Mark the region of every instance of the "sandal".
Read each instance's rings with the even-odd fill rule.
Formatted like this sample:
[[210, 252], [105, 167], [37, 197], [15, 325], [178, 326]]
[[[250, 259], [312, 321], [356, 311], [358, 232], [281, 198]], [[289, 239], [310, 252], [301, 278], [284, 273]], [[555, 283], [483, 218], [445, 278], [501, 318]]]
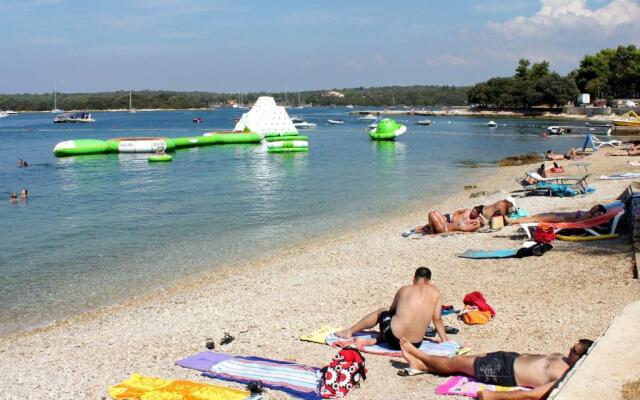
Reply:
[[234, 337], [227, 332], [225, 332], [223, 337], [220, 341], [220, 345], [225, 345], [231, 343], [234, 339], [235, 341], [235, 337]]

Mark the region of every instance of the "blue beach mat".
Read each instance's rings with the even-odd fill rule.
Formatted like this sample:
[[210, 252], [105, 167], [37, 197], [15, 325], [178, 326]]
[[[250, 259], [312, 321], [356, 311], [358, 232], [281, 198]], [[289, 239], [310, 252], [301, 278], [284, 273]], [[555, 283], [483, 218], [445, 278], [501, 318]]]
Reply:
[[490, 259], [507, 258], [516, 257], [519, 249], [502, 249], [498, 250], [492, 250], [488, 251], [476, 250], [468, 250], [463, 253], [457, 256], [461, 258], [478, 259]]

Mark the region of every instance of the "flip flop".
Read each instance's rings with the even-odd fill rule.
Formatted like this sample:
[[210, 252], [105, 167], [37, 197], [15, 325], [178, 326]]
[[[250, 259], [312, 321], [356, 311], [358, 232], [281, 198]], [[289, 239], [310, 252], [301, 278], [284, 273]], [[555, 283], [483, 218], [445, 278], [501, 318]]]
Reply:
[[398, 371], [396, 375], [404, 377], [410, 376], [414, 376], [423, 374], [427, 374], [429, 372], [407, 367]]
[[223, 337], [220, 341], [220, 345], [225, 345], [231, 343], [234, 339], [235, 341], [235, 337], [234, 337], [227, 332], [224, 332], [224, 336]]

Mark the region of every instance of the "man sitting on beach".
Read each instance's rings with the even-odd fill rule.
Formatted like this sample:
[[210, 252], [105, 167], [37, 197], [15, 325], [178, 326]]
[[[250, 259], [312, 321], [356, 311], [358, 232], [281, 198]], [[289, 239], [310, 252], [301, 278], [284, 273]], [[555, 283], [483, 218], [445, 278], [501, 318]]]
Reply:
[[486, 400], [494, 400], [541, 399], [548, 394], [554, 385], [587, 351], [593, 342], [587, 339], [582, 339], [572, 346], [567, 357], [556, 353], [548, 355], [528, 354], [520, 354], [512, 352], [497, 352], [479, 355], [446, 357], [429, 355], [417, 349], [409, 340], [402, 338], [401, 343], [402, 354], [409, 364], [409, 374], [405, 370], [399, 371], [399, 375], [411, 375], [427, 372], [443, 375], [463, 374], [472, 377], [481, 383], [504, 386], [520, 386], [534, 389], [530, 391], [519, 390], [508, 392], [501, 392], [481, 391], [478, 398]]
[[575, 148], [569, 148], [567, 152], [566, 153], [561, 155], [556, 153], [551, 150], [546, 151], [545, 159], [549, 161], [558, 160], [578, 160], [583, 158], [579, 156], [578, 156]]
[[[389, 310], [380, 309], [368, 314], [350, 328], [334, 333], [337, 336], [349, 339], [353, 338], [354, 343], [359, 346], [372, 345], [383, 342], [395, 349], [400, 349], [400, 342], [399, 338], [404, 337], [419, 347], [422, 342], [428, 327], [433, 322], [435, 329], [442, 341], [448, 341], [441, 315], [441, 299], [439, 289], [430, 283], [431, 271], [425, 267], [420, 267], [415, 272], [412, 285], [404, 286], [397, 291]], [[378, 323], [380, 334], [379, 338], [367, 339], [353, 337], [354, 333], [375, 327]]]
[[527, 217], [523, 217], [516, 219], [505, 218], [509, 224], [515, 224], [537, 222], [551, 223], [562, 222], [573, 222], [593, 218], [607, 213], [607, 209], [602, 205], [597, 205], [586, 211], [563, 212], [547, 213], [543, 213]]

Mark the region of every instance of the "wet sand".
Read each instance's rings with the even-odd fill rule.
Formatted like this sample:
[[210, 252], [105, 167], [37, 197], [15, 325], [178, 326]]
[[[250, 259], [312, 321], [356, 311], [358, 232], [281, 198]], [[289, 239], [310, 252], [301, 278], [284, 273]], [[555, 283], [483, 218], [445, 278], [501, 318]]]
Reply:
[[[615, 315], [627, 304], [640, 298], [638, 282], [632, 279], [630, 246], [626, 238], [591, 242], [554, 242], [555, 249], [541, 257], [498, 260], [466, 260], [455, 256], [469, 249], [518, 248], [523, 239], [512, 225], [496, 232], [427, 237], [416, 240], [401, 238], [400, 231], [425, 222], [427, 208], [435, 208], [444, 212], [498, 200], [504, 192], [469, 199], [470, 192], [483, 191], [490, 193], [518, 189], [514, 179], [535, 166], [501, 167], [481, 181], [467, 183], [477, 185], [435, 206], [426, 198], [423, 207], [322, 241], [310, 242], [261, 259], [230, 267], [206, 277], [34, 331], [0, 339], [0, 373], [4, 378], [1, 398], [58, 399], [100, 399], [107, 396], [107, 387], [129, 377], [133, 372], [170, 379], [185, 379], [231, 386], [235, 384], [202, 378], [198, 372], [174, 366], [175, 361], [203, 350], [207, 336], [219, 341], [227, 331], [237, 338], [230, 344], [216, 348], [238, 355], [251, 355], [288, 360], [323, 367], [337, 351], [331, 347], [298, 341], [298, 337], [323, 325], [348, 326], [374, 308], [388, 307], [397, 288], [410, 283], [415, 268], [426, 265], [433, 270], [433, 281], [443, 293], [444, 302], [460, 308], [464, 294], [478, 289], [497, 312], [496, 318], [483, 326], [466, 326], [452, 316], [445, 317], [445, 324], [460, 327], [461, 333], [449, 337], [473, 348], [476, 353], [497, 350], [525, 352], [567, 352], [571, 344], [580, 337], [594, 338], [603, 332]], [[368, 380], [348, 397], [355, 399], [435, 399], [434, 388], [446, 378], [430, 375], [402, 378], [395, 373], [407, 364], [401, 359], [367, 355]], [[602, 150], [586, 159], [592, 176], [590, 182], [598, 192], [579, 198], [528, 197], [518, 203], [530, 212], [586, 209], [615, 199], [632, 181], [597, 181], [599, 174], [640, 170], [626, 163], [634, 157], [607, 157]], [[281, 392], [269, 391], [269, 398], [289, 398]], [[567, 166], [567, 175], [583, 172], [576, 166]]]

